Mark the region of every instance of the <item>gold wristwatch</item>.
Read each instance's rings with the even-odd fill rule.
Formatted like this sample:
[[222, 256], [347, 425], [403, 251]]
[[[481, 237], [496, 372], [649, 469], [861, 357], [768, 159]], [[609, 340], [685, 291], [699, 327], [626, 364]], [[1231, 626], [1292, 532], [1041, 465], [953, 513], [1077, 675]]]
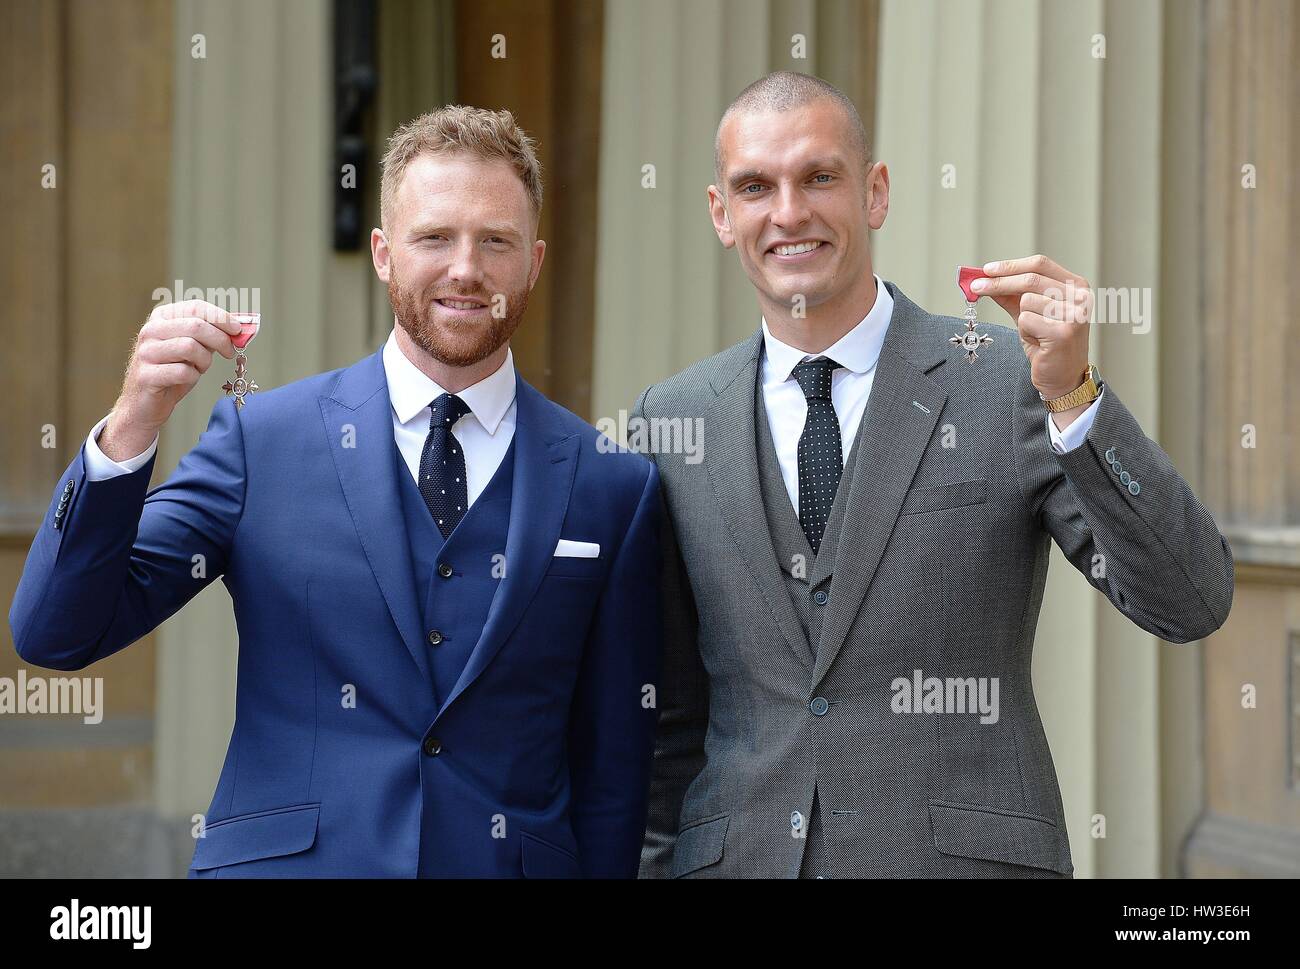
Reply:
[[1062, 396], [1050, 399], [1046, 398], [1040, 393], [1040, 397], [1049, 411], [1053, 413], [1058, 413], [1093, 402], [1100, 395], [1102, 384], [1098, 369], [1090, 364], [1084, 375], [1083, 383], [1072, 391]]

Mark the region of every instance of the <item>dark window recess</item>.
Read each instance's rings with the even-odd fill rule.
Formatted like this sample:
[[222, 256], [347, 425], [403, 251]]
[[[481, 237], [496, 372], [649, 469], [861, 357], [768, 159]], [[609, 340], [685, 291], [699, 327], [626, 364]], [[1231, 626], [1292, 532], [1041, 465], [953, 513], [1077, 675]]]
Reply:
[[354, 251], [360, 249], [369, 232], [364, 216], [367, 163], [369, 155], [367, 133], [370, 129], [368, 114], [378, 86], [378, 67], [375, 50], [377, 0], [333, 0], [334, 102], [334, 165], [330, 180], [334, 190], [333, 223], [333, 248], [337, 251]]

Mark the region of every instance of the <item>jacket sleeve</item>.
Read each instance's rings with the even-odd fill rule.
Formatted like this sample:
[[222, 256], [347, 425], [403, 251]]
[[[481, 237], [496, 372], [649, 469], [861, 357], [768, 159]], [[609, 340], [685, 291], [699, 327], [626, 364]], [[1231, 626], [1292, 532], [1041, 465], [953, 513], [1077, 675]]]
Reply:
[[157, 627], [224, 571], [245, 500], [245, 462], [240, 422], [232, 399], [216, 403], [206, 431], [166, 482], [148, 492], [154, 458], [136, 471], [100, 481], [87, 479], [83, 447], [56, 485], [54, 501], [32, 544], [8, 618], [18, 654], [29, 664], [57, 670], [79, 670], [126, 647]]
[[1231, 550], [1212, 518], [1156, 442], [1148, 439], [1109, 383], [1083, 444], [1062, 455], [1053, 450], [1043, 426], [1043, 408], [1025, 363], [1021, 372], [1013, 418], [1014, 450], [1022, 493], [1040, 521], [1073, 565], [1133, 623], [1168, 642], [1183, 643], [1206, 637], [1225, 623], [1233, 597], [1234, 569]]
[[[708, 678], [698, 651], [698, 614], [667, 502], [662, 498], [662, 570], [663, 666], [657, 695], [659, 716], [655, 742], [647, 824], [639, 873], [642, 878], [670, 878], [682, 805], [687, 789], [704, 766], [709, 700]], [[634, 417], [644, 418], [645, 391], [634, 409]]]

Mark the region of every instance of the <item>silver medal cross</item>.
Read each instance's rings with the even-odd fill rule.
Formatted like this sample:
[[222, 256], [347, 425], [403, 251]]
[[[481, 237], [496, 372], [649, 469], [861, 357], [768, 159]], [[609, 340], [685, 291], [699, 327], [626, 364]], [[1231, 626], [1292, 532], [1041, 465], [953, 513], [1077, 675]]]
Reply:
[[228, 395], [234, 394], [237, 410], [242, 409], [245, 396], [254, 392], [259, 389], [258, 385], [246, 372], [247, 357], [242, 349], [236, 348], [235, 353], [235, 371], [233, 380], [227, 380], [222, 386], [222, 390]]
[[978, 334], [975, 328], [979, 325], [976, 313], [976, 306], [974, 302], [967, 301], [967, 307], [964, 314], [965, 331], [950, 338], [949, 342], [960, 347], [966, 351], [967, 361], [973, 361], [978, 357], [977, 348], [993, 343], [993, 338], [985, 334]]

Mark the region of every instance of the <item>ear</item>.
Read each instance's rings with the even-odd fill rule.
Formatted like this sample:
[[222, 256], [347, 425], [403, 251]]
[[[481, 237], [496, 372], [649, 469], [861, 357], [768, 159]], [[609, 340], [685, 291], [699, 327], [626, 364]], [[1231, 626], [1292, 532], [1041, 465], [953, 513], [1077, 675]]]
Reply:
[[886, 219], [889, 207], [889, 175], [887, 167], [884, 162], [876, 162], [868, 173], [868, 222], [871, 229], [878, 230], [882, 227]]
[[532, 260], [528, 284], [528, 288], [530, 292], [533, 288], [540, 273], [546, 249], [546, 241], [538, 239], [533, 243], [531, 256]]
[[373, 227], [370, 239], [372, 262], [379, 279], [386, 283], [390, 281], [390, 266], [391, 254], [387, 239], [382, 229]]
[[707, 191], [709, 203], [710, 214], [716, 234], [724, 248], [729, 249], [734, 247], [735, 243], [734, 232], [730, 224], [729, 217], [721, 191], [715, 185], [710, 185]]

